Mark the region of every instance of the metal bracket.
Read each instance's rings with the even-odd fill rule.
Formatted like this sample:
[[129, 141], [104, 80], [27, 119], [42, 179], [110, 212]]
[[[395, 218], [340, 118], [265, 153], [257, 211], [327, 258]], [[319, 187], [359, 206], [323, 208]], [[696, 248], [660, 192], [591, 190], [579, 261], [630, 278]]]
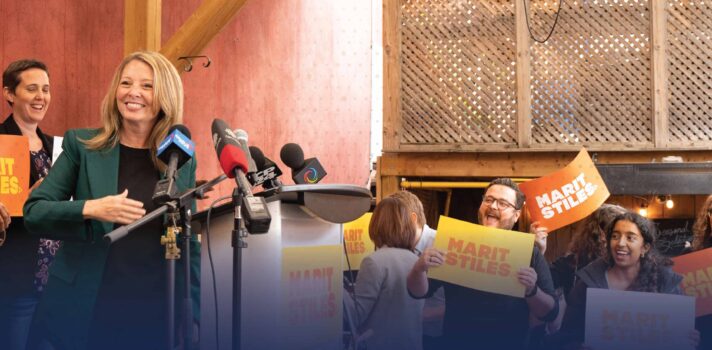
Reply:
[[202, 64], [204, 68], [208, 68], [211, 64], [211, 60], [208, 56], [204, 55], [199, 55], [201, 56], [186, 56], [178, 57], [178, 60], [186, 60], [188, 64], [184, 67], [184, 71], [189, 72], [192, 70], [193, 66], [192, 60], [198, 58], [206, 58], [206, 62]]

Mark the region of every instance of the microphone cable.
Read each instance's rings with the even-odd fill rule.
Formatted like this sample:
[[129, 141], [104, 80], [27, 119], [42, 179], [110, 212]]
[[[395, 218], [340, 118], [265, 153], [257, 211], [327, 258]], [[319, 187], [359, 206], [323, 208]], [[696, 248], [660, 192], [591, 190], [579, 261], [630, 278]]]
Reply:
[[[215, 317], [215, 327], [216, 345], [216, 349], [220, 350], [220, 344], [219, 331], [218, 302], [216, 280], [214, 265], [211, 248], [210, 241], [210, 223], [211, 213], [215, 205], [218, 203], [232, 198], [232, 196], [224, 196], [214, 200], [210, 205], [208, 209], [206, 223], [206, 242], [208, 250], [208, 255], [210, 264], [212, 279], [214, 299]], [[234, 328], [232, 331], [235, 332]]]

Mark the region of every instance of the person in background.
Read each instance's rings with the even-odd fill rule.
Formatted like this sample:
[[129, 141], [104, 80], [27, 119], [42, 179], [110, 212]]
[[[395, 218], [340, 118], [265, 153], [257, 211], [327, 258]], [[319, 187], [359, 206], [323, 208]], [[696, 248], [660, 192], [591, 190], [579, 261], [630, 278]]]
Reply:
[[[712, 247], [712, 194], [706, 198], [706, 199], [696, 218], [693, 228], [693, 234], [692, 251], [699, 251]], [[700, 349], [708, 349], [712, 348], [712, 314], [710, 315], [701, 316], [696, 318], [696, 327], [701, 333]]]
[[355, 283], [353, 296], [345, 292], [345, 304], [348, 309], [348, 314], [354, 315], [356, 326], [361, 334], [371, 334], [365, 340], [367, 349], [399, 349], [418, 350], [422, 349], [422, 321], [423, 301], [410, 298], [406, 286], [406, 280], [408, 273], [418, 258], [413, 251], [416, 241], [416, 227], [407, 204], [401, 198], [387, 197], [376, 206], [369, 225], [369, 234], [377, 250], [362, 261], [357, 279]]
[[[24, 350], [34, 312], [48, 277], [48, 269], [61, 242], [31, 236], [26, 232], [22, 217], [11, 218], [6, 207], [0, 201], [0, 236], [4, 238], [4, 243], [0, 245], [0, 349]], [[50, 170], [53, 147], [53, 138], [43, 133], [39, 126], [46, 116], [51, 100], [50, 84], [48, 68], [43, 62], [32, 59], [23, 59], [10, 63], [3, 73], [3, 96], [13, 111], [0, 126], [0, 134], [26, 136], [29, 141], [30, 175], [29, 184], [30, 190], [35, 189]]]
[[[530, 312], [542, 321], [548, 322], [553, 320], [558, 313], [558, 303], [554, 296], [554, 291], [547, 262], [535, 245], [532, 252], [530, 265], [520, 267], [516, 275], [517, 281], [525, 287], [525, 297], [521, 298], [480, 291], [448, 283], [428, 279], [427, 274], [429, 268], [440, 266], [444, 263], [444, 253], [434, 248], [427, 248], [412, 269], [408, 277], [408, 290], [414, 298], [428, 297], [442, 285], [445, 291], [446, 304], [442, 347], [457, 349], [477, 346], [483, 348], [521, 349], [526, 345], [529, 326], [529, 318]], [[520, 217], [525, 197], [515, 182], [507, 178], [500, 178], [492, 181], [485, 190], [485, 194], [478, 212], [479, 223], [488, 227], [511, 230]]]
[[[655, 247], [656, 229], [653, 223], [636, 213], [626, 212], [615, 217], [607, 229], [606, 236], [606, 254], [576, 272], [578, 279], [569, 296], [569, 306], [564, 317], [561, 333], [558, 338], [565, 348], [577, 349], [585, 346], [584, 344], [586, 301], [586, 289], [591, 288], [671, 294], [681, 294], [680, 284], [682, 277], [671, 270], [672, 261], [658, 253]], [[699, 332], [690, 329], [690, 343], [696, 347], [699, 342]]]
[[[166, 266], [165, 251], [159, 240], [164, 232], [163, 217], [155, 218], [108, 247], [103, 241], [103, 236], [118, 227], [134, 222], [158, 206], [151, 200], [155, 186], [165, 170], [165, 165], [157, 161], [156, 150], [171, 126], [183, 122], [183, 88], [179, 74], [171, 62], [158, 52], [142, 51], [126, 56], [116, 70], [101, 106], [101, 127], [97, 129], [78, 129], [66, 131], [63, 142], [63, 152], [42, 184], [32, 192], [24, 207], [25, 226], [33, 235], [61, 239], [63, 243], [50, 270], [50, 277], [43, 297], [37, 309], [35, 327], [41, 347], [59, 349], [166, 349]], [[192, 235], [191, 277], [194, 317], [199, 320], [199, 273], [200, 253], [196, 235]], [[179, 193], [194, 186], [196, 162], [193, 157], [178, 170], [176, 183]], [[180, 300], [182, 271], [179, 267], [176, 284], [177, 292], [176, 300]]]
[[[445, 300], [444, 289], [441, 287], [430, 297], [426, 299], [423, 311], [423, 345], [424, 349], [435, 349], [439, 347], [438, 340], [442, 335], [443, 321], [445, 310]], [[433, 246], [436, 234], [436, 231], [428, 226], [426, 222], [425, 212], [421, 200], [414, 194], [404, 189], [393, 194], [392, 197], [399, 198], [405, 201], [411, 214], [411, 218], [415, 223], [417, 228], [416, 235], [416, 243], [414, 251], [418, 257], [428, 248]]]

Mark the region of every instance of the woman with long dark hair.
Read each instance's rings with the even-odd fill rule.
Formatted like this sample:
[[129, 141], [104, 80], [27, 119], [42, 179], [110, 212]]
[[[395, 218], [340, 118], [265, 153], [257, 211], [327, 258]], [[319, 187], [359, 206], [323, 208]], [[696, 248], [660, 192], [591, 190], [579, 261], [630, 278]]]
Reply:
[[[562, 338], [567, 347], [574, 348], [582, 346], [584, 338], [584, 326], [586, 306], [586, 289], [591, 288], [670, 294], [682, 294], [680, 287], [682, 277], [671, 270], [672, 263], [670, 259], [659, 254], [655, 248], [656, 229], [653, 223], [638, 214], [627, 212], [615, 217], [606, 231], [606, 254], [577, 272], [578, 281], [571, 291], [569, 298], [569, 306], [565, 315], [562, 330]], [[699, 333], [691, 329], [691, 342], [696, 346], [699, 340]]]

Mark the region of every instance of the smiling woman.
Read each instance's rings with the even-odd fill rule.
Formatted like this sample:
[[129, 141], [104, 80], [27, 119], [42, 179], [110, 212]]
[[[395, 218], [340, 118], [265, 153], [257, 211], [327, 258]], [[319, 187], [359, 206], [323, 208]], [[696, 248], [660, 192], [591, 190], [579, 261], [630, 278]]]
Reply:
[[[577, 272], [578, 281], [569, 294], [569, 306], [566, 311], [560, 336], [557, 341], [575, 348], [583, 343], [584, 337], [584, 324], [586, 308], [587, 288], [599, 288], [616, 290], [671, 294], [682, 294], [680, 287], [682, 277], [671, 270], [672, 261], [658, 253], [655, 247], [656, 237], [656, 229], [653, 223], [636, 213], [626, 212], [615, 217], [606, 230], [606, 255], [596, 260]], [[692, 329], [690, 340], [696, 346], [699, 341], [699, 333]]]
[[[21, 217], [11, 219], [4, 205], [0, 201], [0, 229], [6, 237], [6, 242], [0, 249], [0, 308], [0, 349], [24, 349], [31, 321], [41, 292], [47, 280], [47, 271], [59, 246], [59, 241], [40, 239], [30, 236], [26, 231]], [[3, 73], [3, 97], [12, 109], [12, 113], [0, 126], [0, 134], [21, 135], [28, 138], [31, 163], [30, 172], [30, 183], [31, 189], [37, 186], [47, 174], [51, 165], [52, 137], [45, 136], [38, 126], [44, 119], [51, 101], [49, 74], [45, 64], [36, 60], [27, 59], [12, 62]]]

